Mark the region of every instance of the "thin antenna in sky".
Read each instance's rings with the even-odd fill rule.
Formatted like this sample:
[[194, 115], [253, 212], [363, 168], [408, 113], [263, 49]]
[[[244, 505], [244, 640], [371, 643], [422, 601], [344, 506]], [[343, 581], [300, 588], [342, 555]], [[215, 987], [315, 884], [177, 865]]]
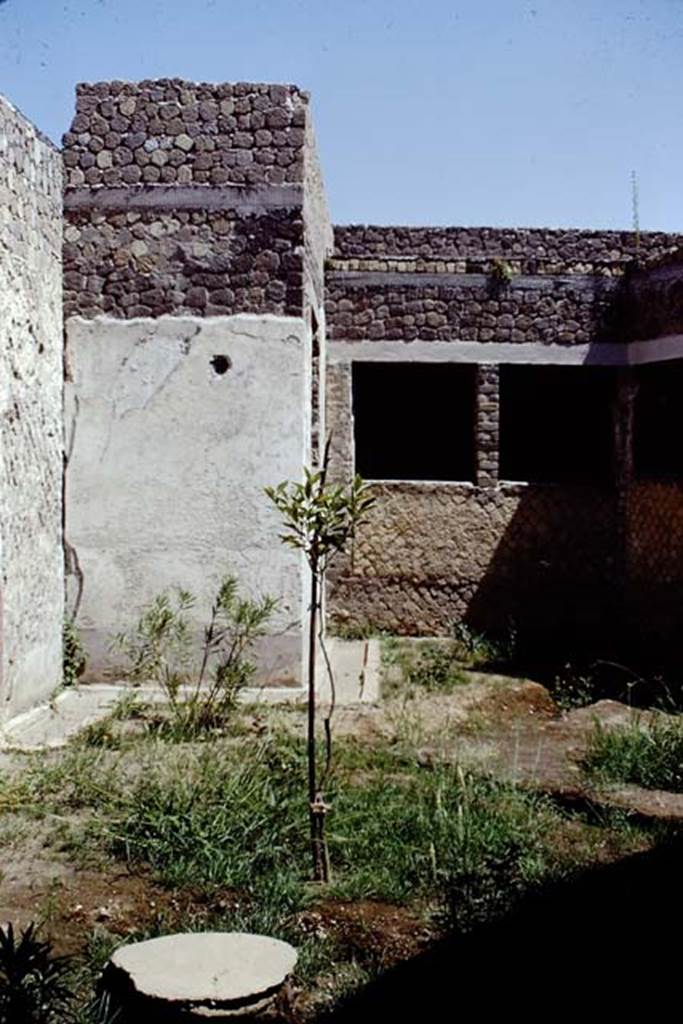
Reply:
[[633, 231], [635, 236], [636, 248], [639, 249], [641, 236], [640, 227], [639, 188], [637, 174], [635, 170], [631, 170], [632, 215], [632, 223]]

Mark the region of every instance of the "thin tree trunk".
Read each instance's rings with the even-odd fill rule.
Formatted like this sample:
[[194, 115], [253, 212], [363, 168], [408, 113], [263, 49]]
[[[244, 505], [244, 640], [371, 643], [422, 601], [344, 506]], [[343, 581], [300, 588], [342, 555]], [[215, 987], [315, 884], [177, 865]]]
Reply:
[[325, 807], [321, 795], [317, 790], [316, 742], [315, 734], [316, 712], [315, 673], [316, 665], [316, 624], [318, 607], [319, 583], [317, 565], [313, 565], [311, 573], [311, 593], [309, 627], [308, 678], [308, 719], [307, 742], [309, 814], [311, 847], [313, 862], [313, 877], [315, 881], [327, 882], [328, 878], [327, 860], [324, 830]]

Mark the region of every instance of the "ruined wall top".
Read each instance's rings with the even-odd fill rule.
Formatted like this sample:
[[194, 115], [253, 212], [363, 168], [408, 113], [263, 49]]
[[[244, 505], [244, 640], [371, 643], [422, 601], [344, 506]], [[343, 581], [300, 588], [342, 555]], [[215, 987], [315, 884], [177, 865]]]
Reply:
[[[403, 263], [414, 261], [456, 261], [459, 265], [448, 270], [459, 272], [488, 272], [494, 259], [504, 259], [517, 264], [514, 271], [522, 273], [565, 272], [589, 273], [596, 271], [621, 273], [626, 263], [647, 257], [665, 258], [683, 243], [683, 234], [660, 232], [609, 231], [573, 229], [466, 227], [415, 227], [350, 225], [335, 227], [335, 259], [342, 261], [397, 261]], [[398, 265], [373, 269], [401, 269]]]
[[294, 85], [193, 83], [174, 78], [133, 83], [117, 81], [77, 85], [76, 114], [63, 142], [68, 186], [115, 186], [145, 184], [279, 185], [304, 182], [304, 152], [309, 100], [308, 94]]
[[43, 249], [48, 260], [60, 254], [61, 242], [62, 168], [57, 149], [15, 108], [0, 95], [0, 237], [8, 246], [6, 256], [8, 260], [28, 260], [30, 251], [32, 261], [36, 252]]

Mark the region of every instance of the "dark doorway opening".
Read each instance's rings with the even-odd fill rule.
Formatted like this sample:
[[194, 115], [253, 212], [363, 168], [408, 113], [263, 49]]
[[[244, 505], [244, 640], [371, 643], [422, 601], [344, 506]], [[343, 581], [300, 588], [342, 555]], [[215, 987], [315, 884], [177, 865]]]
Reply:
[[472, 365], [393, 363], [354, 363], [353, 368], [353, 400], [356, 471], [366, 478], [374, 480], [457, 481], [473, 481], [475, 471], [475, 411], [476, 367]]
[[683, 473], [683, 361], [677, 360], [640, 367], [638, 371], [638, 388], [635, 404], [634, 445], [634, 464], [636, 476], [642, 479], [682, 479]]
[[608, 367], [508, 365], [500, 368], [500, 478], [511, 481], [542, 482], [610, 483], [613, 478], [613, 405], [615, 393], [615, 374]]

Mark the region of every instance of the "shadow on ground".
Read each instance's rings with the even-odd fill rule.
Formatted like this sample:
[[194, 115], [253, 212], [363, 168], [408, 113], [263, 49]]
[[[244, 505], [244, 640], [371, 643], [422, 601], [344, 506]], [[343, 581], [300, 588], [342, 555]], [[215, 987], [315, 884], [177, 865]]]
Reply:
[[469, 936], [446, 938], [423, 954], [388, 971], [337, 1010], [319, 1018], [319, 1024], [361, 1024], [383, 1020], [436, 1022], [477, 1017], [488, 1021], [496, 1014], [521, 1014], [528, 1020], [572, 1015], [613, 1019], [615, 1014], [653, 1013], [675, 1009], [681, 964], [680, 920], [683, 907], [683, 837], [656, 849], [592, 871], [529, 900], [514, 914]]

